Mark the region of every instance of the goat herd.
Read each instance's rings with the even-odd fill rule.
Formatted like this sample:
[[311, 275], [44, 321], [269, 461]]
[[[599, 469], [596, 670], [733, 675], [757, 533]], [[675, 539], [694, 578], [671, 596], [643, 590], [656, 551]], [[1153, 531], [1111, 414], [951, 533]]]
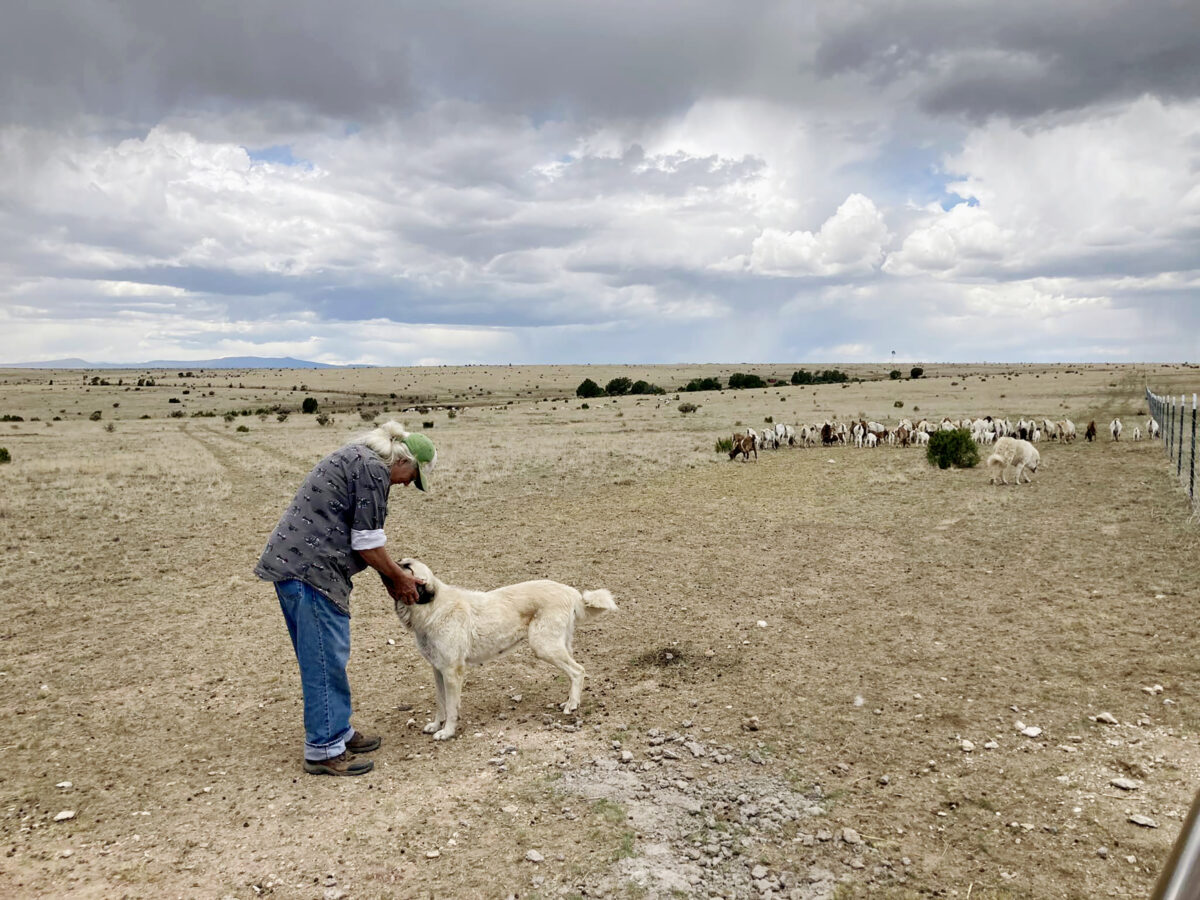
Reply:
[[[832, 421], [796, 426], [779, 423], [760, 431], [750, 428], [733, 434], [729, 454], [731, 461], [741, 455], [746, 462], [753, 455], [756, 461], [759, 449], [843, 445], [866, 449], [887, 445], [901, 447], [928, 445], [931, 435], [941, 431], [966, 430], [977, 444], [993, 446], [993, 454], [986, 460], [991, 482], [1008, 484], [1005, 475], [1010, 467], [1015, 468], [1017, 484], [1023, 477], [1029, 482], [1040, 461], [1040, 455], [1033, 445], [1042, 441], [1073, 442], [1077, 436], [1076, 424], [1067, 418], [1059, 421], [1023, 419], [1014, 424], [1008, 420], [987, 416], [983, 418], [942, 419], [939, 424], [924, 418], [915, 423], [903, 418], [891, 429], [880, 422], [859, 420], [849, 423]], [[1122, 420], [1114, 417], [1108, 428], [1113, 441], [1119, 441], [1124, 430]], [[1146, 423], [1146, 433], [1151, 439], [1159, 437], [1160, 427], [1156, 420], [1149, 418]], [[1090, 442], [1097, 438], [1096, 422], [1090, 421], [1085, 430], [1085, 439]], [[1136, 442], [1142, 439], [1142, 428], [1134, 425], [1132, 436]]]

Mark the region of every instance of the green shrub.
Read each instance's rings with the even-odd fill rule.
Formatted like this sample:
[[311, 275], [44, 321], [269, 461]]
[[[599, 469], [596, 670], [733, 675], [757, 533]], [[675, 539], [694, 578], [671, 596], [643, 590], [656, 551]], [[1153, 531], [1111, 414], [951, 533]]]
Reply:
[[618, 396], [627, 394], [631, 392], [632, 384], [632, 380], [626, 377], [617, 377], [609, 381], [606, 385], [604, 389], [607, 394], [614, 396]]
[[648, 382], [644, 380], [638, 380], [633, 383], [629, 392], [630, 394], [645, 395], [653, 395], [664, 394], [665, 390], [659, 386]]
[[917, 366], [910, 369], [910, 378], [915, 379], [921, 378], [924, 374], [924, 370], [921, 366]]
[[289, 416], [289, 412], [285, 411], [281, 411], [276, 415], [277, 422], [282, 423], [286, 421]]
[[722, 390], [722, 384], [720, 379], [716, 377], [707, 377], [705, 378], [695, 378], [688, 382], [681, 390], [688, 392]]
[[900, 370], [894, 369], [889, 372], [889, 378], [892, 380], [898, 380], [903, 376]]
[[333, 420], [327, 413], [321, 412], [316, 415], [316, 421], [318, 425], [323, 426], [329, 425]]
[[577, 396], [584, 398], [594, 398], [604, 395], [604, 391], [596, 382], [589, 378], [585, 378], [576, 389]]
[[581, 405], [580, 409], [589, 409], [590, 407], [591, 406], [587, 403], [585, 402]]
[[24, 421], [23, 417], [19, 415], [5, 414], [2, 416], [0, 416], [0, 422], [19, 422]]
[[373, 422], [375, 418], [376, 414], [373, 410], [360, 410], [359, 413], [361, 419], [365, 422]]
[[679, 404], [678, 409], [681, 414], [687, 414], [695, 412], [699, 408], [696, 404], [688, 402], [683, 402]]
[[423, 429], [431, 429], [435, 427], [435, 423], [432, 421], [423, 421], [422, 424]]
[[764, 388], [767, 387], [766, 382], [759, 376], [754, 374], [738, 373], [734, 373], [730, 376], [728, 385], [730, 389]]
[[11, 462], [11, 457], [10, 453], [8, 449], [0, 446], [0, 464], [6, 464]]
[[729, 454], [732, 450], [732, 438], [721, 438], [716, 440], [715, 445], [715, 452], [719, 454]]
[[99, 409], [91, 413], [89, 417], [90, 421], [99, 421], [102, 417], [102, 413]]
[[251, 430], [245, 425], [239, 425], [235, 431], [243, 433], [247, 433]]
[[305, 397], [302, 403], [302, 412], [305, 414], [315, 414], [318, 410], [318, 401], [313, 397]]
[[968, 468], [976, 466], [979, 461], [979, 450], [968, 429], [957, 429], [948, 431], [939, 431], [931, 435], [926, 454], [928, 461], [942, 469], [951, 467]]
[[765, 417], [764, 418], [764, 423], [769, 424], [773, 424], [774, 421], [773, 416], [767, 416]]
[[823, 370], [815, 373], [803, 369], [793, 372], [790, 381], [792, 385], [804, 385], [849, 382], [849, 376], [845, 373], [836, 369]]
[[903, 400], [896, 400], [893, 404], [894, 408], [903, 408], [904, 404]]

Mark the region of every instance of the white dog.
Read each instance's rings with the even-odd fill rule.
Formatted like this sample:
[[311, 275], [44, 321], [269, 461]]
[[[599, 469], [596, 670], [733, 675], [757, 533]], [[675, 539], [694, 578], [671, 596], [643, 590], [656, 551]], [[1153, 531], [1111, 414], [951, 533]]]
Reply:
[[996, 441], [994, 453], [989, 457], [986, 464], [990, 475], [989, 482], [1007, 484], [1005, 473], [1010, 466], [1016, 467], [1016, 483], [1020, 485], [1023, 474], [1027, 482], [1033, 482], [1029, 472], [1036, 472], [1040, 461], [1040, 454], [1031, 442], [1005, 436]]
[[423, 728], [437, 740], [446, 740], [455, 736], [462, 688], [467, 664], [479, 665], [505, 652], [526, 639], [537, 658], [554, 664], [570, 678], [570, 693], [562, 708], [567, 714], [578, 709], [586, 670], [572, 657], [571, 648], [575, 625], [617, 608], [609, 590], [581, 591], [550, 580], [528, 581], [484, 592], [447, 585], [438, 580], [427, 566], [411, 557], [398, 563], [419, 582], [420, 601], [410, 606], [397, 601], [394, 607], [402, 623], [413, 632], [418, 649], [433, 668], [437, 692], [437, 719]]

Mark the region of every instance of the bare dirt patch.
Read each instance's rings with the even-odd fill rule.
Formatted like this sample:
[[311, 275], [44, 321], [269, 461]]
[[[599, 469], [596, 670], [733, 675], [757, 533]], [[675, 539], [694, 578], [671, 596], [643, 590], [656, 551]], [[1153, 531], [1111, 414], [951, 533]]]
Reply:
[[[7, 614], [0, 630], [0, 708], [8, 725], [0, 784], [0, 889], [8, 896], [254, 897], [851, 896], [1067, 897], [1145, 896], [1189, 805], [1198, 773], [1195, 528], [1156, 443], [1045, 445], [1033, 485], [990, 487], [983, 471], [936, 471], [914, 450], [786, 449], [734, 464], [712, 452], [715, 438], [769, 417], [798, 423], [833, 413], [893, 419], [892, 393], [930, 417], [969, 411], [1103, 419], [1137, 414], [1142, 398], [1134, 369], [975, 371], [962, 398], [958, 372], [916, 382], [698, 395], [699, 412], [683, 417], [668, 397], [580, 403], [531, 399], [437, 416], [433, 434], [444, 457], [435, 495], [397, 491], [387, 528], [392, 549], [424, 559], [449, 582], [482, 588], [538, 576], [614, 591], [622, 611], [578, 632], [576, 654], [591, 674], [579, 717], [558, 714], [566, 682], [521, 650], [470, 675], [458, 740], [437, 745], [419, 731], [433, 705], [432, 680], [378, 585], [365, 577], [354, 594], [352, 675], [358, 722], [385, 735], [374, 774], [355, 780], [302, 775], [298, 673], [272, 591], [249, 574], [266, 534], [310, 464], [363, 424], [343, 413], [325, 429], [296, 413], [283, 423], [251, 417], [248, 433], [213, 418], [122, 420], [111, 434], [90, 421], [20, 423], [0, 440], [15, 458], [0, 470], [0, 584]], [[10, 398], [49, 412], [50, 386], [27, 381]], [[566, 370], [540, 374], [551, 393], [571, 387], [581, 370]], [[524, 394], [526, 382], [482, 389]]]

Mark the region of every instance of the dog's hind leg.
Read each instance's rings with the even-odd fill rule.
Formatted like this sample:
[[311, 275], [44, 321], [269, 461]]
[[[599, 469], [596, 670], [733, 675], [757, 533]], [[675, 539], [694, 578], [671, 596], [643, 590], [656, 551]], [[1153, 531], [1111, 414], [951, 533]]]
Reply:
[[565, 713], [574, 712], [579, 706], [586, 673], [584, 667], [572, 657], [565, 638], [553, 639], [530, 634], [530, 646], [537, 658], [550, 663], [566, 674], [570, 680], [570, 689], [567, 701], [560, 705]]
[[455, 736], [458, 718], [462, 686], [465, 675], [465, 668], [462, 664], [444, 671], [441, 676], [444, 687], [444, 723], [441, 729], [435, 732], [433, 736], [435, 740], [447, 740]]

